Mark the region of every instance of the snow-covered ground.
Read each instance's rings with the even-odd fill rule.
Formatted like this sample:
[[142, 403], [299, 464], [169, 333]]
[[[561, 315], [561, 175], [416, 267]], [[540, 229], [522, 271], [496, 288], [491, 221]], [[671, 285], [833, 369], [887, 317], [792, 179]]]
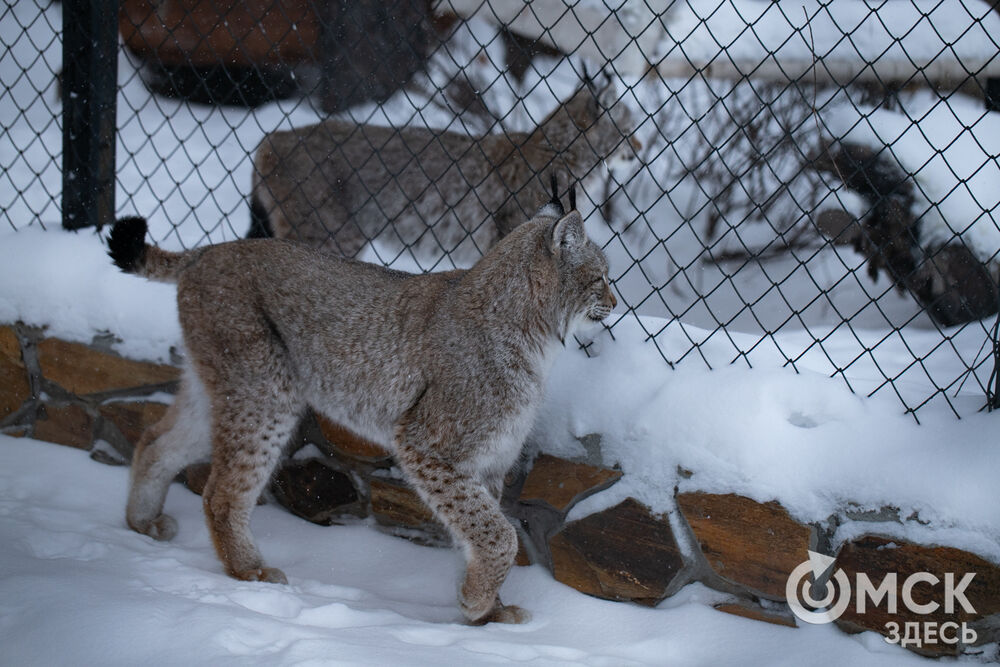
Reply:
[[[869, 529], [920, 541], [955, 545], [1000, 563], [1000, 510], [993, 493], [1000, 452], [995, 445], [996, 416], [979, 412], [988, 371], [985, 325], [938, 332], [910, 301], [864, 275], [862, 257], [828, 247], [740, 268], [704, 261], [705, 193], [668, 163], [699, 147], [683, 127], [673, 128], [672, 149], [644, 168], [641, 181], [622, 174], [633, 207], [608, 222], [584, 199], [590, 233], [606, 244], [620, 295], [635, 311], [613, 315], [615, 340], [597, 333], [588, 356], [571, 346], [559, 358], [531, 441], [553, 454], [584, 455], [576, 438], [595, 432], [604, 436], [600, 459], [627, 472], [624, 481], [575, 508], [577, 517], [633, 494], [659, 511], [672, 512], [674, 487], [741, 493], [762, 501], [777, 499], [799, 520], [821, 522], [842, 511], [898, 507], [904, 523], [844, 523], [838, 539]], [[504, 587], [505, 599], [531, 609], [536, 618], [527, 626], [472, 628], [459, 625], [454, 599], [457, 556], [384, 536], [364, 526], [318, 528], [268, 506], [255, 512], [254, 525], [265, 555], [292, 578], [289, 588], [236, 582], [223, 577], [208, 541], [197, 498], [177, 487], [167, 501], [182, 527], [176, 542], [160, 544], [126, 530], [122, 520], [127, 471], [95, 464], [77, 451], [0, 436], [0, 664], [138, 664], [482, 663], [500, 661], [601, 664], [893, 664], [919, 661], [871, 634], [849, 637], [827, 627], [787, 629], [735, 618], [710, 609], [718, 594], [693, 585], [653, 610], [589, 599], [556, 583], [540, 568], [517, 569]], [[181, 342], [172, 288], [117, 273], [94, 232], [66, 233], [58, 228], [60, 130], [53, 72], [59, 67], [60, 6], [20, 2], [0, 11], [0, 35], [22, 35], [0, 58], [0, 323], [21, 320], [73, 341], [108, 332], [118, 338], [117, 351], [139, 358], [166, 361]], [[286, 101], [257, 109], [205, 108], [149, 96], [126, 57], [119, 71], [118, 213], [148, 216], [155, 240], [170, 249], [233, 239], [246, 231], [251, 152], [267, 130], [320, 117], [305, 101]], [[873, 143], [898, 139], [900, 161], [918, 172], [929, 220], [939, 208], [990, 255], [997, 207], [996, 114], [984, 114], [965, 98], [953, 98], [954, 113], [927, 94], [908, 97], [899, 113], [830, 114], [852, 138]], [[568, 63], [540, 62], [554, 72], [543, 86], [531, 71], [523, 87], [536, 93], [508, 122], [519, 129], [577, 85]], [[363, 119], [444, 126], [456, 120], [419, 104], [355, 109]], [[502, 47], [483, 23], [470, 27], [502, 69]], [[672, 92], [635, 88], [633, 103], [651, 110]], [[674, 97], [696, 116], [710, 89]], [[901, 410], [933, 397], [919, 412], [920, 427]], [[490, 100], [501, 107], [514, 97], [497, 85]], [[739, 232], [757, 240], [762, 228], [741, 224]], [[853, 314], [854, 329], [843, 325], [839, 314]], [[725, 331], [713, 331], [715, 320], [731, 322]], [[684, 265], [684, 280], [668, 281]]]
[[[0, 583], [6, 612], [0, 630], [8, 655], [77, 656], [89, 645], [122, 657], [121, 664], [171, 646], [166, 662], [185, 662], [211, 647], [206, 663], [232, 652], [259, 663], [288, 664], [328, 657], [323, 646], [342, 647], [345, 661], [485, 661], [497, 658], [550, 662], [726, 664], [888, 664], [881, 638], [842, 636], [831, 630], [799, 629], [801, 634], [726, 617], [708, 608], [717, 596], [694, 586], [652, 611], [594, 601], [555, 584], [541, 569], [518, 570], [507, 585], [505, 596], [536, 611], [536, 620], [525, 628], [476, 630], [454, 625], [455, 556], [383, 537], [364, 527], [320, 529], [266, 506], [253, 519], [266, 555], [293, 576], [290, 589], [230, 582], [219, 572], [195, 497], [176, 487], [167, 506], [185, 526], [177, 542], [166, 546], [127, 531], [122, 524], [126, 470], [102, 468], [75, 451], [1, 437], [0, 456]], [[1000, 506], [995, 501], [995, 471], [1000, 469], [1000, 450], [995, 445], [996, 416], [982, 413], [957, 422], [940, 407], [928, 406], [923, 426], [902, 413], [894, 396], [860, 398], [841, 381], [810, 370], [809, 358], [796, 375], [775, 347], [753, 350], [754, 370], [737, 365], [710, 372], [695, 356], [670, 371], [642, 328], [661, 330], [658, 340], [669, 349], [687, 344], [692, 328], [647, 317], [615, 328], [616, 341], [599, 329], [587, 354], [571, 345], [556, 362], [530, 443], [554, 454], [595, 457], [625, 470], [623, 481], [574, 508], [574, 519], [633, 495], [660, 512], [674, 512], [673, 488], [740, 493], [761, 501], [778, 500], [799, 520], [824, 524], [831, 515], [897, 506], [901, 522], [847, 522], [837, 530], [835, 541], [872, 531], [926, 543], [954, 545], [1000, 563]], [[0, 248], [0, 321], [20, 320], [49, 327], [51, 334], [84, 341], [106, 330], [123, 339], [117, 348], [137, 357], [163, 360], [180, 345], [173, 288], [119, 273], [111, 265], [96, 234], [30, 229], [6, 235]], [[701, 351], [715, 364], [753, 337], [736, 335], [704, 344]], [[603, 434], [602, 451], [587, 453], [576, 438], [592, 433]], [[71, 647], [37, 641], [42, 636], [71, 637]], [[848, 374], [848, 380], [863, 389], [876, 379]], [[295, 549], [334, 550], [305, 560]], [[161, 624], [183, 637], [181, 642], [162, 635]], [[145, 639], [138, 640], [120, 630], [124, 625]], [[27, 594], [32, 585], [45, 594]]]
[[871, 633], [849, 636], [830, 626], [781, 627], [732, 616], [710, 608], [724, 596], [696, 584], [654, 609], [593, 599], [558, 583], [540, 566], [514, 569], [501, 591], [506, 601], [530, 608], [534, 618], [527, 625], [471, 627], [461, 624], [454, 598], [460, 561], [453, 551], [418, 546], [362, 526], [318, 527], [268, 504], [256, 509], [252, 525], [266, 559], [283, 567], [291, 580], [288, 586], [233, 581], [222, 573], [206, 532], [199, 498], [179, 486], [168, 496], [167, 511], [179, 519], [180, 531], [171, 543], [159, 543], [126, 529], [123, 516], [128, 470], [96, 464], [78, 450], [0, 435], [0, 664], [16, 667], [63, 665], [469, 665], [515, 663], [538, 665], [850, 665], [883, 667], [927, 662]]

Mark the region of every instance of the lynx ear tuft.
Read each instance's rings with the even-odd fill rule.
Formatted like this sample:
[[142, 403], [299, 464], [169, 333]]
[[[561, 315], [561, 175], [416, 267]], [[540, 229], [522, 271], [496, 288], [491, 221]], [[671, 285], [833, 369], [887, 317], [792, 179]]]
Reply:
[[557, 178], [554, 171], [550, 176], [551, 196], [550, 200], [539, 208], [535, 214], [535, 217], [546, 217], [559, 218], [563, 216], [566, 212], [564, 207], [558, 196]]
[[553, 227], [550, 244], [553, 252], [577, 247], [583, 244], [586, 238], [582, 217], [578, 211], [574, 210], [569, 213], [557, 221]]

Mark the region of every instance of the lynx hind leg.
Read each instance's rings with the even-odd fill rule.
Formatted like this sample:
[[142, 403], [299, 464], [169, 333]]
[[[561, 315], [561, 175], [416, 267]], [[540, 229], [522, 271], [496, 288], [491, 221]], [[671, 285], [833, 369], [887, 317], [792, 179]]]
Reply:
[[489, 622], [522, 623], [530, 619], [530, 613], [518, 607], [502, 605], [497, 593], [514, 562], [518, 547], [516, 531], [503, 514], [498, 501], [487, 487], [478, 480], [460, 473], [445, 462], [431, 458], [414, 449], [402, 445], [398, 447], [399, 461], [411, 483], [421, 497], [464, 549], [466, 569], [459, 595], [460, 608], [470, 624], [484, 624]]
[[288, 583], [284, 573], [276, 568], [266, 567], [253, 539], [249, 526], [251, 513], [298, 421], [298, 411], [265, 399], [264, 393], [244, 392], [245, 398], [237, 398], [237, 392], [227, 392], [216, 409], [213, 430], [212, 469], [203, 494], [203, 503], [208, 527], [218, 556], [230, 576], [240, 580]]
[[177, 532], [176, 520], [162, 512], [169, 486], [179, 472], [188, 465], [210, 455], [210, 426], [207, 399], [196, 376], [189, 370], [186, 374], [173, 404], [169, 407], [161, 420], [146, 430], [136, 446], [130, 471], [130, 488], [126, 511], [126, 523], [134, 530], [159, 540], [170, 540]]

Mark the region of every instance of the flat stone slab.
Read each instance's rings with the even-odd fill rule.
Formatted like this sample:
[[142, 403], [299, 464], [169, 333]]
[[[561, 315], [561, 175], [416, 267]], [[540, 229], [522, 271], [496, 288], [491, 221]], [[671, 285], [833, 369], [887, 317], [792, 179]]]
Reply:
[[667, 518], [653, 514], [650, 509], [631, 497], [616, 506], [567, 524], [549, 540], [554, 576], [557, 580], [587, 594], [606, 599], [631, 601], [651, 606], [665, 598], [669, 589], [684, 567], [684, 561]]
[[397, 529], [394, 533], [421, 544], [438, 545], [447, 544], [450, 540], [448, 532], [423, 502], [415, 491], [402, 481], [373, 476], [368, 479], [369, 485], [371, 513], [377, 523], [388, 528]]
[[282, 465], [276, 473], [271, 488], [277, 502], [297, 516], [320, 525], [331, 525], [346, 514], [357, 514], [357, 509], [351, 510], [350, 506], [359, 500], [359, 494], [349, 476], [326, 465], [317, 459], [308, 459], [304, 461], [291, 460]]
[[814, 548], [816, 543], [815, 533], [813, 529], [792, 519], [786, 510], [776, 502], [760, 503], [748, 498], [733, 494], [712, 494], [696, 492], [679, 494], [677, 500], [679, 509], [690, 526], [709, 565], [716, 574], [728, 582], [746, 588], [763, 597], [781, 601], [785, 600], [785, 587], [788, 577], [794, 568], [808, 559], [808, 550]]
[[621, 471], [574, 462], [542, 453], [535, 460], [532, 468], [526, 478], [518, 501], [525, 503], [544, 503], [561, 512], [567, 512], [571, 507], [584, 498], [609, 487], [619, 480], [622, 475]]
[[54, 406], [47, 403], [44, 407], [44, 417], [36, 420], [34, 428], [33, 437], [44, 441], [73, 447], [85, 450], [90, 450], [93, 443], [93, 420], [83, 407], [73, 404], [62, 406]]
[[337, 452], [349, 458], [369, 463], [381, 463], [391, 458], [391, 452], [377, 444], [361, 437], [344, 427], [327, 419], [320, 415], [316, 415], [316, 419], [323, 436], [334, 448]]
[[134, 447], [141, 437], [143, 432], [162, 418], [169, 406], [160, 403], [145, 401], [128, 402], [122, 401], [102, 405], [99, 409], [101, 416], [115, 425], [130, 444]]
[[380, 523], [416, 528], [420, 528], [431, 523], [438, 523], [431, 511], [418, 496], [405, 482], [376, 477], [372, 477], [369, 481], [372, 513]]
[[[833, 568], [845, 571], [856, 597], [858, 573], [864, 573], [874, 586], [880, 586], [888, 575], [895, 574], [896, 584], [889, 589], [896, 600], [895, 614], [890, 612], [887, 598], [876, 606], [870, 597], [866, 598], [864, 612], [859, 614], [856, 603], [849, 605], [837, 622], [842, 628], [851, 632], [871, 630], [888, 636], [887, 623], [896, 622], [902, 635], [906, 623], [934, 623], [939, 627], [945, 623], [966, 623], [976, 630], [976, 644], [1000, 640], [1000, 590], [1000, 567], [974, 554], [956, 548], [919, 545], [899, 539], [873, 535], [866, 535], [842, 545]], [[927, 655], [950, 655], [960, 651], [960, 644], [937, 641], [908, 647]], [[936, 578], [938, 583], [913, 581], [909, 595], [917, 605], [938, 605], [933, 609], [910, 609], [902, 588], [907, 579], [917, 573], [926, 573]], [[946, 577], [950, 574], [954, 589], [959, 589], [973, 611], [968, 611], [957, 597], [953, 597], [952, 610], [946, 608]], [[961, 582], [970, 572], [973, 576], [964, 587]]]
[[716, 610], [754, 620], [793, 628], [798, 627], [794, 617], [789, 609], [777, 610], [768, 609], [746, 602], [726, 602], [713, 605]]
[[96, 350], [84, 344], [69, 342], [54, 338], [47, 338], [37, 345], [39, 364], [44, 378], [57, 384], [67, 391], [79, 395], [99, 393], [144, 386], [161, 384], [178, 380], [180, 376], [180, 370], [173, 366], [132, 360]]
[[31, 398], [30, 386], [27, 371], [21, 356], [20, 344], [12, 328], [8, 326], [1, 326], [0, 331], [0, 421], [20, 409], [25, 402]]

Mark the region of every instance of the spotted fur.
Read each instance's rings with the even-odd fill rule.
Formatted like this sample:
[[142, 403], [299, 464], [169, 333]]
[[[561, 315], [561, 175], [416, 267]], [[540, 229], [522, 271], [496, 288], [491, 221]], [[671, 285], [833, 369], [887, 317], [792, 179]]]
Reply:
[[[251, 512], [299, 418], [308, 407], [392, 449], [405, 476], [465, 552], [466, 570], [458, 599], [469, 622], [521, 622], [526, 613], [499, 603], [498, 590], [513, 562], [517, 546], [516, 532], [501, 512], [499, 499], [505, 474], [517, 458], [542, 395], [545, 378], [559, 345], [582, 319], [600, 320], [616, 303], [607, 282], [607, 263], [602, 251], [587, 238], [578, 211], [559, 216], [541, 214], [515, 230], [469, 270], [415, 276], [333, 256], [284, 240], [245, 240], [186, 253], [170, 253], [149, 245], [125, 244], [115, 261], [132, 273], [177, 282], [179, 312], [187, 355], [182, 387], [165, 417], [145, 434], [136, 450], [126, 517], [131, 528], [158, 539], [171, 539], [177, 524], [162, 511], [169, 482], [188, 463], [211, 454], [212, 470], [203, 494], [207, 522], [217, 553], [227, 572], [238, 579], [286, 582], [283, 572], [265, 565], [248, 528]], [[146, 227], [133, 221], [112, 233], [143, 239]]]

